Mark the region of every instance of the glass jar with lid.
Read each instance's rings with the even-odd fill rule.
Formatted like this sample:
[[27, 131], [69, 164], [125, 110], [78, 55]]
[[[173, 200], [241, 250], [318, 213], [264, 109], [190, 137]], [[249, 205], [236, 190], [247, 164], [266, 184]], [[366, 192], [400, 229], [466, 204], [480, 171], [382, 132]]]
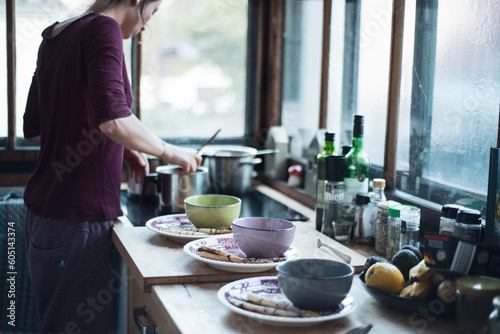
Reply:
[[439, 234], [452, 235], [454, 231], [456, 222], [456, 217], [458, 212], [463, 206], [455, 204], [447, 204], [442, 207], [440, 219]]
[[410, 245], [414, 246], [418, 249], [420, 245], [420, 209], [414, 206], [406, 205], [400, 210], [401, 228], [400, 242], [399, 249], [406, 245]]
[[388, 229], [387, 234], [386, 257], [390, 260], [399, 249], [400, 237], [401, 229], [401, 225], [400, 212], [402, 205], [395, 205], [388, 208]]
[[375, 226], [375, 251], [379, 254], [385, 256], [386, 254], [387, 242], [388, 226], [389, 214], [388, 210], [390, 206], [399, 205], [400, 203], [391, 200], [377, 203], [377, 214]]
[[463, 208], [458, 211], [453, 236], [468, 242], [477, 243], [481, 241], [481, 231], [482, 227], [481, 222], [481, 215], [480, 211], [472, 209], [467, 208]]

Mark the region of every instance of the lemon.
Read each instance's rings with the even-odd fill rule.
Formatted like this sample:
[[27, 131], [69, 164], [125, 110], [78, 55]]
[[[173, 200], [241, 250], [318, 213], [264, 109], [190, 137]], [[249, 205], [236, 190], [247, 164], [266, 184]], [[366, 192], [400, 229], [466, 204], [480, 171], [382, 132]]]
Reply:
[[403, 289], [404, 285], [404, 278], [401, 272], [397, 267], [392, 264], [388, 263], [379, 262], [374, 264], [370, 267], [366, 273], [365, 277], [365, 281], [367, 285], [376, 289], [382, 291], [393, 294], [398, 294]]

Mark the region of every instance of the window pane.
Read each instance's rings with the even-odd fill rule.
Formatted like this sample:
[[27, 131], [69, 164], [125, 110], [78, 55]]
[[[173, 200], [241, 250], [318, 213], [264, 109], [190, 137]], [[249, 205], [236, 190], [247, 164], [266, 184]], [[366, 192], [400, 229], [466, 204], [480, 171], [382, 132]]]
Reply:
[[6, 9], [5, 0], [0, 3], [0, 44], [2, 47], [0, 54], [0, 64], [2, 64], [0, 67], [0, 132], [0, 137], [7, 137], [7, 69], [5, 65], [7, 63], [6, 52]]
[[[384, 157], [386, 122], [390, 51], [392, 7], [392, 0], [378, 0], [376, 1], [361, 1], [359, 53], [359, 62], [357, 106], [357, 113], [365, 116], [364, 137], [364, 149], [368, 153], [372, 166], [384, 166]], [[352, 132], [352, 118], [348, 129]]]
[[499, 8], [500, 1], [449, 0], [431, 1], [413, 1], [407, 1], [404, 34], [403, 65], [397, 164], [400, 181], [398, 185], [400, 189], [441, 204], [457, 202], [480, 209], [486, 197], [489, 160], [489, 148], [496, 145], [499, 116], [500, 64], [500, 12], [491, 8]]
[[337, 152], [341, 153], [340, 146], [352, 146], [353, 114], [365, 115], [364, 138], [364, 150], [368, 153], [372, 165], [383, 166], [384, 158], [385, 136], [389, 71], [392, 0], [362, 1], [350, 1], [338, 0], [333, 2], [331, 36], [329, 87], [328, 127], [338, 133], [337, 140]]
[[23, 0], [15, 2], [16, 42], [16, 137], [23, 137], [23, 117], [28, 93], [34, 71], [35, 71], [38, 48], [42, 39], [41, 34], [45, 28], [56, 21], [63, 21], [73, 16], [78, 15], [85, 11], [87, 7], [80, 2], [51, 0]]
[[300, 156], [303, 152], [303, 148], [307, 147], [318, 128], [319, 120], [319, 112], [321, 73], [322, 28], [323, 6], [323, 1], [296, 1], [290, 0], [285, 3], [286, 10], [285, 15], [283, 64], [282, 124], [286, 129], [288, 134], [292, 139], [292, 154]]
[[228, 1], [224, 0], [166, 0], [148, 24], [146, 31], [142, 33], [141, 115], [143, 122], [154, 132], [163, 137], [210, 137], [216, 129], [223, 128], [218, 137], [240, 137], [244, 136], [247, 21], [247, 1], [241, 0]]

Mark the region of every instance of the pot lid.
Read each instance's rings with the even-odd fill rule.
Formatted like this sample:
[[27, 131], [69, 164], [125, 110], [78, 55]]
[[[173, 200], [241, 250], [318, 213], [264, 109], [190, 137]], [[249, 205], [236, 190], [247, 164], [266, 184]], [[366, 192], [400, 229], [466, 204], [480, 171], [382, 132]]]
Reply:
[[199, 153], [203, 156], [214, 157], [242, 157], [253, 156], [257, 154], [258, 150], [254, 148], [245, 146], [233, 145], [208, 145]]

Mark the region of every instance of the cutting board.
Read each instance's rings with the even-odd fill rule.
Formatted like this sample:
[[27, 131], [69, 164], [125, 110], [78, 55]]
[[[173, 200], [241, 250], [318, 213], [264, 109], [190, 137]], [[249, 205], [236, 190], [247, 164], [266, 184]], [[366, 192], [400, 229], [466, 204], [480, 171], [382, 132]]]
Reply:
[[[262, 272], [252, 273], [241, 273], [225, 271], [214, 268], [185, 254], [183, 250], [184, 243], [172, 240], [145, 227], [115, 227], [113, 233], [113, 241], [128, 267], [130, 273], [134, 276], [143, 292], [150, 292], [152, 285], [175, 284], [183, 283], [187, 284], [215, 282], [227, 282], [247, 277], [251, 277], [277, 274], [274, 269]], [[312, 222], [296, 222], [297, 231], [292, 245], [300, 250], [302, 258], [322, 258], [343, 261], [328, 249], [316, 247], [316, 236], [320, 235], [323, 242], [351, 256], [351, 263], [357, 274], [361, 271], [365, 262], [366, 258], [355, 251], [317, 232]]]

